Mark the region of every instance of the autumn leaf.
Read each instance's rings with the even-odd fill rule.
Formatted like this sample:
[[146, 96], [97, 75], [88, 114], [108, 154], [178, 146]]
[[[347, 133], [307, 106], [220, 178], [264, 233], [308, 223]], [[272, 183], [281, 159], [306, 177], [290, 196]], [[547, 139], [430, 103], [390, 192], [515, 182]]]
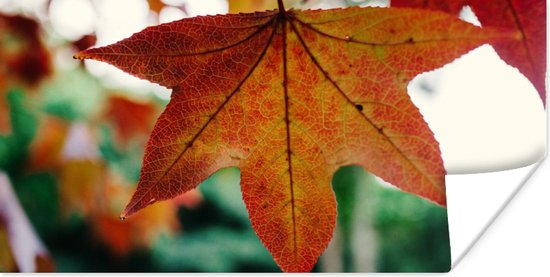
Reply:
[[534, 0], [502, 0], [492, 1], [470, 0], [453, 0], [449, 1], [435, 0], [392, 0], [392, 6], [419, 7], [444, 11], [455, 14], [459, 12], [463, 6], [469, 5], [475, 13], [483, 27], [499, 28], [506, 32], [513, 32], [515, 36], [509, 36], [502, 40], [497, 40], [490, 43], [505, 62], [515, 67], [531, 81], [538, 92], [544, 105], [546, 101], [545, 79], [546, 75], [546, 1]]
[[444, 169], [438, 144], [419, 111], [410, 100], [406, 88], [409, 81], [419, 73], [437, 68], [487, 41], [493, 34], [440, 12], [405, 9], [370, 8], [307, 11], [282, 9], [257, 13], [196, 17], [148, 28], [122, 41], [109, 46], [87, 50], [76, 55], [80, 59], [94, 59], [110, 63], [138, 77], [172, 88], [172, 99], [158, 120], [147, 144], [138, 188], [121, 216], [126, 217], [155, 202], [175, 197], [194, 188], [214, 172], [227, 167], [238, 167], [241, 171], [241, 190], [255, 231], [283, 271], [310, 271], [331, 239], [336, 219], [336, 204], [331, 186], [331, 176], [341, 166], [356, 164], [402, 189], [445, 205]]
[[105, 112], [105, 116], [107, 120], [111, 121], [115, 128], [117, 141], [124, 145], [126, 143], [133, 137], [139, 134], [146, 134], [150, 133], [157, 117], [160, 112], [157, 106], [151, 101], [141, 101], [138, 99], [133, 99], [126, 96], [116, 95], [111, 95], [108, 100], [107, 108]]
[[29, 147], [29, 157], [27, 161], [27, 168], [31, 170], [37, 171], [54, 169], [62, 165], [61, 161], [62, 157], [61, 153], [69, 127], [67, 122], [56, 117], [48, 116], [43, 116], [39, 118], [39, 123], [37, 131], [36, 131], [39, 136], [35, 136]]

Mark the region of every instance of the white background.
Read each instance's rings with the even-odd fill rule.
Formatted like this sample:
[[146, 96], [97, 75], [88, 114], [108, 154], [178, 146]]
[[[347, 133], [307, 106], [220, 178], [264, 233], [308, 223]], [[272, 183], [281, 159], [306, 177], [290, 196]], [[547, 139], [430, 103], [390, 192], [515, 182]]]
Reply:
[[550, 214], [550, 163], [547, 158], [530, 179], [517, 194], [508, 206], [489, 228], [483, 236], [464, 258], [448, 275], [453, 276], [550, 276]]

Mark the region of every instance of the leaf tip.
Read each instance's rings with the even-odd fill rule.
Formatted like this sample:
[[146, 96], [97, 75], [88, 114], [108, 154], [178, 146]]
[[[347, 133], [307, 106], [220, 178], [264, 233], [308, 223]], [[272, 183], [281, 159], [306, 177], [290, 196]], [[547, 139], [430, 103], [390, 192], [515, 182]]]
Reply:
[[131, 206], [129, 204], [123, 211], [120, 215], [119, 218], [121, 221], [125, 221], [127, 218], [128, 217], [132, 215], [135, 211], [133, 211]]
[[130, 216], [134, 213], [135, 213], [134, 206], [136, 206], [131, 203], [129, 203], [122, 212], [119, 217], [120, 220], [123, 221], [124, 221]]
[[86, 51], [83, 51], [78, 53], [74, 55], [73, 54], [73, 59], [82, 60], [80, 61], [87, 59], [91, 57], [89, 55], [84, 52]]

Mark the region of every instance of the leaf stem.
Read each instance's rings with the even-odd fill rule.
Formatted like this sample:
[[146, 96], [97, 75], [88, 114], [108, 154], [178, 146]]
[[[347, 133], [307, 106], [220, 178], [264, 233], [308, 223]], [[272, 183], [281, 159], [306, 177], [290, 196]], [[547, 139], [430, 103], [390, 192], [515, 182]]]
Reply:
[[285, 8], [283, 2], [283, 0], [277, 0], [278, 2], [278, 9], [282, 12], [284, 13], [285, 12]]

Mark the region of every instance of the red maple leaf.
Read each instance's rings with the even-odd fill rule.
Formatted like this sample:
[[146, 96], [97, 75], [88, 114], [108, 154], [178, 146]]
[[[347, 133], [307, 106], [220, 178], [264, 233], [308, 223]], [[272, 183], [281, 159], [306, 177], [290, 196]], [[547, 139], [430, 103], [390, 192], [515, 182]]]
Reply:
[[546, 1], [536, 0], [502, 0], [492, 1], [470, 0], [452, 0], [448, 1], [436, 0], [392, 0], [392, 6], [400, 7], [419, 7], [444, 11], [456, 14], [466, 5], [470, 6], [484, 27], [498, 28], [504, 31], [515, 34], [506, 39], [496, 40], [491, 43], [503, 60], [515, 67], [532, 82], [539, 94], [544, 106], [546, 101], [545, 77], [546, 73]]
[[155, 202], [175, 197], [194, 188], [218, 169], [237, 166], [241, 171], [241, 189], [253, 227], [261, 240], [284, 271], [310, 271], [330, 240], [335, 226], [336, 204], [330, 182], [333, 174], [340, 166], [356, 164], [400, 188], [445, 205], [444, 169], [438, 144], [419, 111], [410, 100], [406, 90], [408, 82], [417, 74], [439, 67], [497, 35], [488, 29], [483, 30], [444, 13], [407, 9], [363, 8], [305, 11], [284, 9], [280, 0], [278, 10], [255, 13], [196, 17], [148, 28], [113, 45], [87, 50], [75, 55], [80, 59], [94, 59], [110, 63], [136, 76], [174, 89], [172, 99], [158, 120], [146, 147], [143, 166], [137, 190], [121, 217], [126, 217]]

